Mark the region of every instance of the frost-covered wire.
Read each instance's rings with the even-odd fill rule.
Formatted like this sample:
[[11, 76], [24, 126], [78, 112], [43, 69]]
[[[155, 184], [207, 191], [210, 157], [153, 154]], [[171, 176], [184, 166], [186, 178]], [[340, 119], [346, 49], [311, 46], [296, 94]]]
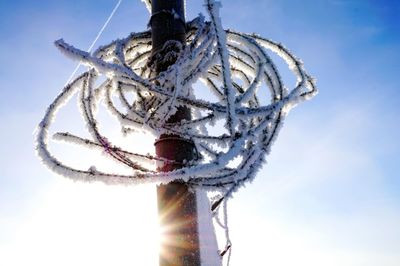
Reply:
[[[218, 194], [211, 208], [217, 223], [225, 230], [226, 244], [220, 255], [226, 255], [229, 264], [232, 246], [229, 236], [226, 200], [244, 184], [252, 180], [264, 162], [289, 110], [298, 104], [313, 97], [317, 92], [314, 79], [305, 71], [303, 63], [281, 44], [254, 34], [249, 34], [223, 29], [219, 13], [219, 3], [213, 0], [205, 0], [205, 6], [211, 20], [206, 22], [203, 14], [186, 24], [187, 33], [185, 44], [174, 41], [167, 42], [161, 51], [152, 55], [151, 31], [132, 33], [125, 38], [116, 40], [90, 53], [93, 44], [87, 52], [78, 49], [60, 39], [54, 43], [67, 56], [88, 67], [88, 71], [69, 82], [50, 105], [38, 127], [36, 143], [36, 150], [43, 163], [56, 173], [75, 180], [91, 182], [96, 181], [112, 184], [168, 183], [174, 181], [184, 182], [194, 187], [200, 187]], [[131, 169], [130, 174], [115, 172], [105, 172], [98, 170], [94, 161], [89, 169], [77, 169], [61, 161], [50, 150], [50, 129], [58, 112], [75, 94], [78, 95], [79, 108], [91, 138], [74, 135], [68, 132], [58, 132], [53, 135], [53, 140], [66, 142], [100, 151], [111, 160]], [[141, 154], [118, 145], [100, 129], [97, 115], [102, 101], [109, 113], [118, 121], [126, 139], [131, 136], [130, 132], [147, 130], [157, 137], [163, 134], [172, 134], [193, 143], [196, 156], [190, 161], [173, 161], [149, 153]], [[296, 83], [292, 88], [288, 88], [271, 58], [272, 53], [283, 59], [296, 78]], [[191, 109], [192, 119], [171, 123], [169, 119], [181, 106]], [[154, 165], [161, 168], [166, 164], [180, 164], [181, 168], [168, 172], [154, 171]], [[172, 60], [176, 62], [159, 74], [155, 66], [159, 62]], [[122, 0], [119, 0], [105, 25], [109, 22]], [[150, 12], [152, 0], [142, 0]], [[213, 95], [215, 100], [207, 100], [207, 93]], [[197, 85], [201, 87], [202, 93], [195, 93]], [[99, 78], [103, 77], [104, 82], [97, 86]], [[220, 220], [218, 210], [223, 212]], [[270, 99], [264, 99], [267, 94]]]
[[[219, 15], [218, 4], [212, 0], [204, 0], [210, 21], [206, 21], [202, 15], [187, 24], [186, 42], [182, 45], [174, 42], [168, 43], [169, 54], [164, 55], [176, 58], [176, 62], [158, 75], [154, 68], [154, 60], [166, 60], [151, 55], [151, 31], [135, 33], [100, 47], [92, 53], [82, 51], [61, 40], [56, 41], [56, 45], [65, 55], [86, 65], [89, 69], [67, 85], [48, 108], [38, 130], [36, 148], [44, 163], [52, 170], [69, 178], [84, 181], [101, 181], [107, 183], [141, 183], [145, 182], [166, 183], [176, 180], [184, 181], [193, 186], [198, 186], [221, 192], [225, 199], [247, 182], [253, 179], [265, 160], [289, 110], [299, 103], [312, 98], [317, 92], [314, 79], [306, 72], [301, 61], [282, 45], [260, 36], [223, 29]], [[48, 146], [50, 142], [49, 130], [58, 111], [75, 93], [79, 95], [80, 109], [91, 137], [87, 139], [64, 132], [55, 134], [56, 139], [90, 147], [101, 148], [109, 158], [132, 169], [131, 174], [101, 172], [95, 168], [77, 169], [63, 163], [52, 154]], [[192, 142], [198, 155], [190, 162], [177, 162], [147, 154], [139, 154], [117, 145], [100, 130], [96, 116], [102, 100], [112, 115], [118, 120], [123, 131], [136, 130], [148, 130], [158, 137], [162, 134], [173, 134]], [[281, 57], [296, 77], [296, 83], [293, 88], [287, 88], [271, 58], [271, 52]], [[189, 107], [192, 113], [193, 120], [172, 123], [167, 120], [181, 106]], [[180, 163], [182, 168], [167, 172], [158, 172], [147, 165], [148, 161], [156, 164]], [[214, 95], [216, 100], [207, 100], [195, 92], [198, 80]], [[103, 75], [107, 79], [99, 86], [95, 86], [96, 82]], [[132, 101], [127, 94], [136, 95]], [[262, 98], [269, 94], [269, 102]], [[143, 1], [150, 7], [152, 1]]]

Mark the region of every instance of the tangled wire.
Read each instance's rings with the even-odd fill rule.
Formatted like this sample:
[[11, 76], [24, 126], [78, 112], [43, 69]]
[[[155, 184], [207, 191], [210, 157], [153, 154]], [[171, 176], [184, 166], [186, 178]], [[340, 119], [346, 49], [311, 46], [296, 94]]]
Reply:
[[[151, 32], [132, 33], [126, 38], [117, 40], [99, 48], [91, 54], [80, 50], [61, 40], [55, 42], [56, 46], [69, 57], [87, 65], [90, 69], [67, 85], [48, 108], [39, 126], [37, 137], [37, 150], [44, 163], [53, 171], [69, 178], [85, 181], [101, 181], [107, 183], [134, 183], [151, 182], [166, 183], [176, 180], [184, 181], [193, 186], [207, 187], [229, 195], [245, 182], [254, 178], [277, 136], [288, 111], [297, 104], [314, 96], [317, 92], [313, 79], [304, 70], [302, 62], [280, 44], [253, 34], [248, 34], [222, 29], [218, 4], [211, 0], [206, 0], [206, 7], [211, 21], [201, 16], [186, 24], [187, 32], [185, 45], [172, 41], [166, 43], [163, 56], [151, 57]], [[156, 135], [172, 134], [193, 142], [197, 156], [191, 161], [186, 162], [182, 168], [168, 172], [159, 172], [142, 164], [142, 160], [159, 164], [174, 163], [170, 160], [147, 154], [139, 154], [117, 146], [99, 130], [96, 114], [102, 100], [117, 119], [126, 133], [136, 129], [146, 129]], [[76, 169], [61, 162], [48, 150], [49, 129], [60, 107], [76, 93], [79, 93], [80, 103], [79, 107], [92, 139], [86, 139], [67, 132], [56, 133], [53, 138], [104, 150], [109, 157], [132, 169], [131, 175], [98, 171], [94, 166], [89, 169]], [[270, 51], [275, 53], [285, 61], [298, 80], [292, 90], [285, 87], [276, 67], [269, 56]], [[181, 105], [190, 108], [193, 119], [172, 123], [167, 121]], [[202, 99], [193, 91], [199, 80], [215, 97], [215, 101]], [[166, 60], [174, 56], [175, 63], [159, 75], [154, 68], [154, 60]], [[264, 106], [259, 99], [259, 89], [263, 85], [269, 89], [270, 103]], [[107, 79], [99, 86], [95, 86], [96, 81], [102, 74]], [[219, 130], [211, 130], [217, 124], [224, 124]], [[130, 100], [127, 94], [134, 95], [134, 99]], [[121, 104], [114, 103], [116, 96]], [[207, 131], [219, 132], [214, 134]]]
[[[43, 162], [53, 171], [71, 179], [83, 181], [99, 181], [109, 184], [125, 184], [150, 182], [157, 183], [167, 183], [178, 180], [194, 187], [200, 187], [219, 192], [211, 207], [213, 211], [223, 202], [223, 220], [214, 214], [215, 221], [224, 228], [227, 241], [221, 256], [228, 252], [228, 265], [231, 251], [227, 222], [226, 199], [244, 183], [253, 179], [265, 160], [289, 110], [299, 103], [313, 97], [317, 92], [314, 80], [306, 72], [301, 61], [280, 44], [253, 34], [248, 34], [222, 29], [218, 4], [213, 0], [205, 0], [210, 21], [206, 21], [202, 15], [186, 24], [186, 42], [168, 41], [159, 52], [152, 54], [151, 32], [132, 33], [126, 38], [117, 40], [99, 48], [92, 53], [82, 51], [61, 40], [55, 42], [56, 46], [69, 57], [88, 66], [88, 70], [66, 85], [47, 110], [38, 128], [36, 149]], [[79, 108], [92, 138], [85, 138], [66, 132], [57, 132], [52, 138], [100, 150], [110, 158], [130, 169], [130, 174], [103, 172], [93, 166], [88, 169], [77, 169], [64, 163], [51, 153], [48, 146], [50, 129], [59, 109], [77, 92], [79, 99]], [[141, 154], [116, 145], [99, 128], [99, 123], [96, 117], [101, 101], [118, 121], [127, 138], [135, 130], [148, 130], [157, 138], [163, 134], [178, 136], [194, 145], [193, 160], [180, 162], [149, 154]], [[290, 89], [285, 86], [276, 66], [269, 57], [271, 52], [283, 59], [296, 78], [296, 85]], [[177, 112], [178, 108], [188, 108], [191, 113], [191, 119], [174, 122], [168, 119]], [[161, 167], [167, 164], [180, 164], [182, 168], [166, 172], [156, 171], [149, 163]], [[156, 68], [164, 63], [171, 66], [161, 73]], [[212, 94], [214, 100], [205, 100], [205, 90]], [[262, 94], [270, 94], [270, 101], [261, 100]], [[150, 10], [151, 0], [142, 0]], [[106, 79], [99, 86], [95, 85], [101, 78]], [[172, 13], [175, 19], [185, 20]], [[267, 87], [268, 93], [259, 91]], [[199, 88], [203, 93], [195, 93]]]

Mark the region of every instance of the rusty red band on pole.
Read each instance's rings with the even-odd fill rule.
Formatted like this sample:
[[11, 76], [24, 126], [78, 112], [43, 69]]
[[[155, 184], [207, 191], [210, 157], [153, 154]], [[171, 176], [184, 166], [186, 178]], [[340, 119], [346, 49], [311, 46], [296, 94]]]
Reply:
[[[157, 187], [158, 208], [160, 224], [163, 233], [163, 237], [161, 245], [159, 261], [159, 266], [200, 266], [200, 257], [197, 212], [196, 194], [188, 185], [182, 182], [175, 181], [166, 185], [161, 185]], [[152, 16], [150, 22], [152, 34], [152, 56], [163, 55], [163, 49], [168, 41], [177, 41], [184, 45], [186, 36], [185, 23], [184, 4], [183, 0], [152, 0]], [[192, 160], [195, 156], [194, 145], [191, 141], [176, 135], [170, 135], [162, 134], [155, 144], [156, 152], [158, 156], [177, 162], [172, 164], [166, 164], [158, 170], [167, 172], [181, 167], [188, 161]], [[169, 118], [167, 122], [178, 122], [184, 119], [189, 120], [191, 119], [190, 109], [186, 107], [179, 107], [176, 113]], [[155, 68], [157, 73], [161, 72], [167, 69], [167, 67], [175, 62], [155, 61]]]

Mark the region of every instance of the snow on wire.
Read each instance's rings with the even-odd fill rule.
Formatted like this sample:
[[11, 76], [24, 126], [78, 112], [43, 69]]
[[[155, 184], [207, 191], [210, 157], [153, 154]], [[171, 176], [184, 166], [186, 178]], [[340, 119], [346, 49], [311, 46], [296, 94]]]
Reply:
[[[297, 104], [313, 97], [317, 92], [313, 78], [306, 72], [301, 61], [280, 44], [256, 35], [222, 29], [218, 4], [214, 0], [206, 0], [206, 7], [211, 21], [206, 21], [202, 15], [187, 24], [186, 44], [172, 43], [174, 49], [164, 56], [177, 57], [176, 62], [165, 71], [157, 75], [153, 64], [151, 36], [151, 31], [133, 33], [123, 39], [119, 39], [99, 48], [92, 53], [82, 51], [59, 39], [55, 44], [67, 56], [88, 66], [88, 70], [66, 85], [47, 110], [39, 126], [36, 150], [43, 161], [52, 171], [69, 178], [84, 181], [101, 181], [108, 184], [123, 184], [148, 182], [163, 183], [179, 180], [189, 184], [219, 191], [227, 197], [244, 183], [253, 179], [263, 162], [279, 132], [287, 112]], [[177, 135], [193, 143], [197, 155], [194, 160], [184, 163], [182, 168], [168, 172], [160, 172], [146, 166], [143, 161], [160, 164], [175, 163], [163, 158], [146, 154], [139, 154], [117, 146], [99, 130], [96, 114], [102, 100], [124, 130], [147, 129], [157, 136], [164, 134]], [[101, 172], [94, 167], [87, 169], [75, 169], [56, 158], [49, 150], [49, 130], [58, 111], [73, 95], [78, 93], [80, 101], [79, 107], [92, 139], [86, 139], [67, 132], [56, 133], [52, 138], [103, 150], [107, 156], [132, 169], [131, 174]], [[269, 55], [271, 51], [282, 58], [296, 77], [296, 85], [291, 89], [286, 88], [275, 65]], [[199, 98], [193, 91], [193, 85], [200, 80], [219, 100], [213, 102]], [[192, 113], [192, 120], [169, 124], [168, 119], [181, 106], [189, 107]], [[262, 84], [268, 88], [271, 98], [269, 104], [262, 105], [258, 94]], [[208, 133], [207, 128], [222, 120], [226, 128], [216, 135]], [[107, 78], [100, 86], [94, 86], [101, 75]], [[135, 94], [134, 101], [129, 101], [128, 93]], [[114, 98], [118, 97], [123, 106], [116, 104]]]

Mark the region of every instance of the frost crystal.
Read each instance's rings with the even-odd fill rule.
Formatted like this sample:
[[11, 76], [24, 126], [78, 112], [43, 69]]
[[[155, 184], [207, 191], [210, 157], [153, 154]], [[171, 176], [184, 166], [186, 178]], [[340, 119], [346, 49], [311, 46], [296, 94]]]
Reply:
[[[207, 23], [202, 15], [187, 24], [187, 37], [184, 45], [171, 42], [169, 52], [157, 58], [151, 55], [151, 31], [135, 33], [99, 48], [93, 53], [84, 52], [61, 40], [54, 43], [67, 56], [88, 66], [88, 70], [67, 85], [48, 108], [39, 126], [37, 137], [37, 150], [44, 163], [53, 171], [66, 177], [84, 181], [101, 181], [107, 183], [138, 183], [147, 182], [166, 183], [180, 179], [191, 185], [221, 192], [225, 198], [235, 191], [244, 183], [252, 179], [260, 168], [276, 137], [289, 110], [299, 103], [312, 97], [317, 93], [313, 78], [307, 74], [301, 61], [280, 44], [258, 36], [223, 29], [219, 15], [219, 5], [211, 0], [206, 0], [206, 6], [210, 19]], [[174, 134], [194, 143], [197, 155], [193, 161], [186, 162], [183, 168], [168, 172], [158, 172], [146, 166], [143, 161], [161, 165], [172, 161], [147, 154], [139, 154], [117, 146], [99, 130], [96, 114], [100, 101], [104, 102], [120, 124], [123, 131], [128, 138], [130, 130], [148, 130], [158, 136], [162, 134]], [[63, 131], [54, 135], [56, 139], [103, 150], [107, 156], [131, 168], [132, 175], [102, 172], [94, 165], [89, 169], [75, 169], [58, 160], [49, 150], [49, 128], [60, 107], [78, 92], [80, 101], [79, 107], [92, 139], [86, 139]], [[269, 55], [271, 51], [282, 58], [296, 77], [297, 82], [292, 89], [287, 89]], [[168, 118], [175, 113], [178, 106], [185, 106], [191, 109], [193, 120], [168, 124]], [[205, 100], [195, 94], [193, 86], [198, 80], [216, 97], [216, 101]], [[155, 60], [168, 60], [174, 58], [175, 63], [158, 75], [152, 66]], [[260, 98], [261, 89], [269, 90], [270, 100], [265, 105]], [[99, 86], [95, 86], [97, 80], [102, 74], [107, 80]], [[135, 93], [135, 100], [129, 100], [127, 93]], [[223, 125], [220, 130], [212, 130], [217, 123]], [[115, 97], [119, 98], [123, 106], [115, 104]], [[148, 6], [152, 1], [144, 1]]]

